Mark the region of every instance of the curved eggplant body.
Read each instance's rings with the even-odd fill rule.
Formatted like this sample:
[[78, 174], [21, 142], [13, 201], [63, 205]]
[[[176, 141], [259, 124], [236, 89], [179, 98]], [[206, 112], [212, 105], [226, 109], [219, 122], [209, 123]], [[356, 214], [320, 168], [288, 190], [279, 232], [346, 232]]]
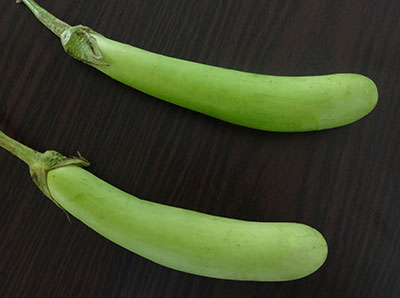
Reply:
[[194, 274], [223, 279], [263, 281], [284, 281], [302, 278], [316, 271], [325, 261], [327, 254], [327, 243], [319, 232], [306, 225], [294, 223], [274, 223], [252, 222], [219, 217], [183, 209], [163, 205], [139, 199], [120, 190], [103, 181], [82, 168], [75, 166], [66, 166], [51, 170], [48, 174], [48, 186], [53, 199], [68, 212], [108, 239], [144, 257], [167, 267]]
[[318, 76], [291, 77], [264, 75], [244, 72], [217, 67], [169, 57], [144, 50], [109, 39], [84, 26], [71, 26], [60, 20], [31, 0], [22, 0], [40, 21], [59, 37], [66, 52], [73, 57], [94, 67], [111, 77], [127, 85], [153, 96], [188, 109], [202, 113], [228, 122], [256, 129], [269, 131], [292, 132], [320, 130], [342, 126], [357, 121], [369, 113], [376, 105], [378, 98], [377, 87], [372, 80], [362, 75], [349, 73]]
[[109, 76], [123, 83], [153, 96], [183, 107], [235, 124], [261, 130], [287, 132], [309, 131], [327, 129], [345, 125], [358, 120], [366, 115], [375, 107], [378, 97], [377, 88], [373, 81], [364, 76], [356, 74], [338, 74], [318, 76], [288, 77], [256, 74], [227, 69], [173, 58], [157, 54], [111, 40], [96, 34], [92, 34], [107, 65], [95, 65], [95, 67]]

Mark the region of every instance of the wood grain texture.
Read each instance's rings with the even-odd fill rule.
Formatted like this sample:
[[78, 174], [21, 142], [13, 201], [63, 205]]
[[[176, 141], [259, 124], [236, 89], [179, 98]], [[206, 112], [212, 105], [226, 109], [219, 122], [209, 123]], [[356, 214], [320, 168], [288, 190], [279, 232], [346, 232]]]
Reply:
[[122, 189], [144, 199], [223, 216], [249, 220], [302, 222], [321, 230], [329, 244], [329, 259], [318, 272], [302, 280], [280, 283], [235, 282], [200, 277], [174, 271], [150, 262], [106, 240], [75, 219], [70, 224], [63, 213], [37, 190], [29, 178], [27, 168], [15, 158], [0, 149], [0, 297], [133, 297], [194, 298], [335, 297], [400, 298], [400, 83], [400, 2], [396, 0], [291, 1], [287, 0], [177, 0], [61, 1], [39, 0], [40, 4], [72, 24], [85, 24], [111, 38], [166, 55], [214, 65], [259, 73], [289, 75], [310, 75], [341, 72], [357, 72], [373, 78], [379, 87], [380, 101], [375, 110], [361, 121], [345, 127], [319, 132], [291, 134], [261, 132], [236, 126], [165, 103], [115, 82], [93, 69], [66, 56], [56, 38], [34, 19], [26, 7], [7, 1], [0, 1], [0, 130], [38, 150], [55, 149], [68, 155], [79, 151], [92, 162], [91, 172]]

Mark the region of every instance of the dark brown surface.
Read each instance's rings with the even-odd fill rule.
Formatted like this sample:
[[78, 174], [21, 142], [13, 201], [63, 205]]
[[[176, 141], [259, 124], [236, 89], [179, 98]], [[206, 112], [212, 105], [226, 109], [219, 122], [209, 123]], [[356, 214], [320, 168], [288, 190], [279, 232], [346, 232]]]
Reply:
[[26, 7], [7, 1], [0, 1], [0, 130], [39, 150], [53, 149], [72, 155], [78, 150], [92, 162], [91, 171], [105, 180], [144, 199], [228, 217], [265, 221], [298, 221], [314, 226], [324, 234], [329, 244], [329, 259], [318, 272], [302, 280], [284, 283], [264, 283], [225, 281], [184, 274], [152, 263], [110, 242], [74, 219], [69, 223], [63, 213], [37, 190], [30, 180], [26, 165], [0, 149], [0, 297], [186, 297], [273, 298], [290, 297], [400, 297], [400, 144], [400, 83], [400, 2], [396, 0], [299, 1], [235, 0], [179, 0], [59, 1], [41, 0], [40, 4], [72, 24], [84, 23], [111, 38], [174, 57], [253, 72], [288, 75], [309, 75], [340, 72], [355, 72], [370, 76], [377, 83], [380, 93], [380, 102], [371, 114], [357, 123], [341, 128], [314, 133], [282, 134], [257, 131], [228, 124], [160, 101], [115, 82], [95, 70], [64, 55], [58, 40], [33, 17]]

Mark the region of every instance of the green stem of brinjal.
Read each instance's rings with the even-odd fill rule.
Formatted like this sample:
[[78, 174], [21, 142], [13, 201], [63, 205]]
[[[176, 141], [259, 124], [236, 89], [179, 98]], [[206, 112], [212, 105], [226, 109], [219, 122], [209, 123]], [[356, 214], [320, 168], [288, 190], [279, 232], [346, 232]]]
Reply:
[[9, 137], [1, 131], [0, 132], [0, 147], [4, 148], [5, 149], [27, 164], [30, 167], [36, 163], [40, 154], [40, 153], [32, 149], [13, 139]]
[[57, 18], [46, 10], [39, 6], [36, 2], [32, 1], [17, 0], [17, 3], [25, 2], [24, 3], [31, 11], [42, 24], [43, 24], [56, 35], [60, 38], [61, 38], [61, 34], [66, 30], [72, 27], [68, 24], [64, 22]]

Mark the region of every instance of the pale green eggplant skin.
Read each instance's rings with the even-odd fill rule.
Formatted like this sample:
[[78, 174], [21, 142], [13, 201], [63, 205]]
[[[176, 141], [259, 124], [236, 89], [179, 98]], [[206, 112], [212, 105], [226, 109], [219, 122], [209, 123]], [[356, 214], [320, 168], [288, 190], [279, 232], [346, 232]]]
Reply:
[[38, 152], [9, 137], [0, 130], [0, 146], [16, 156], [29, 166], [31, 177], [44, 194], [62, 209], [75, 217], [100, 234], [119, 245], [161, 265], [188, 273], [223, 279], [261, 281], [285, 281], [299, 279], [312, 273], [322, 266], [327, 256], [327, 244], [323, 236], [312, 227], [297, 223], [253, 222], [220, 217], [143, 200], [129, 194], [105, 182], [84, 169], [89, 163], [83, 158], [66, 157], [55, 151]]
[[160, 204], [139, 199], [122, 191], [98, 178], [89, 172], [77, 166], [66, 166], [51, 170], [48, 174], [48, 188], [53, 199], [69, 213], [103, 236], [123, 247], [139, 255], [164, 266], [181, 271], [198, 275], [222, 279], [258, 281], [285, 281], [299, 279], [316, 271], [324, 262], [327, 256], [327, 245], [323, 236], [316, 230], [306, 225], [295, 223], [277, 223], [253, 222], [220, 217]]
[[100, 65], [94, 66], [109, 76], [127, 85], [135, 88], [143, 92], [177, 105], [238, 125], [261, 130], [283, 132], [294, 132], [320, 130], [342, 126], [357, 121], [372, 111], [377, 103], [378, 96], [377, 87], [372, 80], [364, 76], [356, 74], [339, 74], [316, 76], [290, 77], [255, 74], [222, 68], [173, 58], [157, 54], [111, 40], [100, 35], [93, 34], [97, 42], [99, 49], [108, 65]]
[[328, 129], [349, 124], [360, 119], [372, 111], [378, 101], [378, 91], [374, 81], [362, 75], [347, 73], [316, 76], [277, 76], [257, 74], [222, 68], [165, 56], [141, 49], [109, 39], [84, 26], [71, 26], [57, 19], [32, 0], [23, 0], [37, 18], [59, 37], [66, 52], [75, 58], [96, 68], [110, 77], [143, 92], [176, 105], [211, 116], [230, 123], [260, 130], [282, 132], [299, 132]]

